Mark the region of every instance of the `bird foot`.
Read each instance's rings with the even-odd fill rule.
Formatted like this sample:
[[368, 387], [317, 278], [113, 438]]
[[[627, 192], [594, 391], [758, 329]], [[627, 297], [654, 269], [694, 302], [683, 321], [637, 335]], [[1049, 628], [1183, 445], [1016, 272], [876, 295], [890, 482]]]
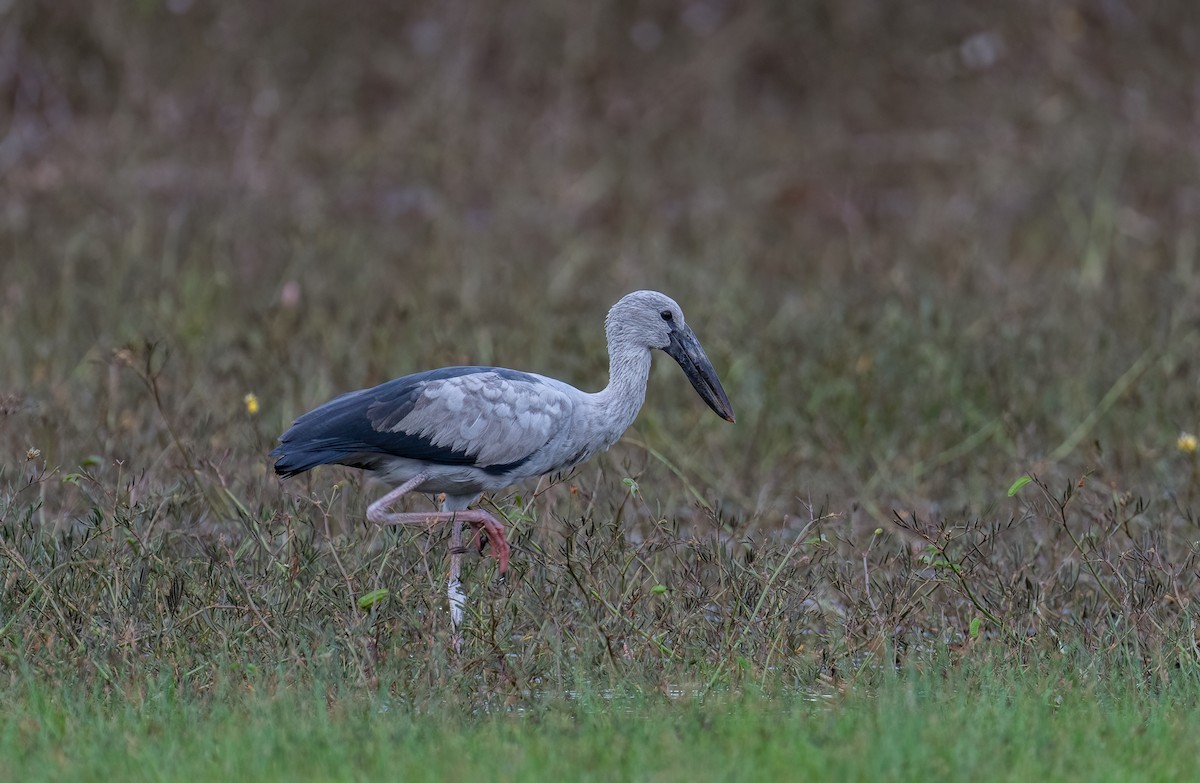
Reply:
[[482, 555], [485, 544], [490, 547], [492, 556], [496, 558], [497, 564], [498, 577], [501, 582], [505, 582], [508, 570], [511, 548], [506, 539], [503, 526], [489, 514], [481, 513], [481, 517], [477, 519], [468, 519], [475, 531], [472, 543], [476, 543]]

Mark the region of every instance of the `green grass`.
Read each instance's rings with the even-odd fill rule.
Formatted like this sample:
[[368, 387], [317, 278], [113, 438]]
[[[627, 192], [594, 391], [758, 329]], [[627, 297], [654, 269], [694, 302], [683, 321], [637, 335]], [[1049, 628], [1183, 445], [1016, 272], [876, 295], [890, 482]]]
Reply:
[[818, 779], [859, 780], [1179, 780], [1193, 778], [1200, 690], [1197, 679], [1148, 687], [1120, 665], [1100, 674], [1092, 661], [1077, 669], [1062, 659], [1021, 666], [990, 663], [979, 654], [971, 667], [938, 666], [879, 677], [878, 683], [815, 691], [663, 694], [637, 691], [539, 694], [516, 709], [499, 703], [483, 708], [459, 701], [413, 704], [383, 692], [353, 695], [322, 687], [272, 685], [270, 679], [221, 686], [204, 693], [185, 693], [168, 677], [143, 683], [136, 692], [102, 689], [92, 692], [28, 680], [9, 690], [0, 742], [8, 779], [150, 779], [359, 780], [398, 775], [406, 780], [471, 780], [487, 776], [531, 780], [739, 780]]
[[[4, 705], [0, 777], [245, 777], [468, 778], [510, 767], [516, 778], [1186, 778], [1195, 755], [1200, 463], [1176, 438], [1199, 430], [1200, 344], [1194, 70], [1197, 19], [1189, 0], [1167, 0], [1136, 11], [1043, 3], [641, 2], [633, 4], [354, 4], [119, 1], [0, 4], [0, 700]], [[382, 490], [352, 470], [323, 469], [281, 485], [265, 456], [292, 418], [339, 393], [435, 366], [487, 362], [550, 374], [591, 390], [604, 384], [603, 314], [626, 291], [657, 287], [678, 299], [713, 360], [739, 416], [734, 427], [711, 416], [670, 362], [657, 361], [645, 408], [624, 440], [571, 475], [489, 498], [512, 526], [512, 579], [496, 586], [490, 559], [467, 556], [465, 647], [452, 655], [445, 600], [446, 532], [370, 529], [363, 510]]]

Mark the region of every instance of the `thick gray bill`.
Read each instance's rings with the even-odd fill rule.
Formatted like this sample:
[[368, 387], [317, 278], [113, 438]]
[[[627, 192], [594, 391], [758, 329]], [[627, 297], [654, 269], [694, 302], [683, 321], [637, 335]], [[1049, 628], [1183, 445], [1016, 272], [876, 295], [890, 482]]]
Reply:
[[729, 422], [735, 422], [735, 416], [730, 402], [710, 361], [690, 327], [672, 328], [669, 345], [663, 350], [678, 362], [696, 391], [714, 412]]

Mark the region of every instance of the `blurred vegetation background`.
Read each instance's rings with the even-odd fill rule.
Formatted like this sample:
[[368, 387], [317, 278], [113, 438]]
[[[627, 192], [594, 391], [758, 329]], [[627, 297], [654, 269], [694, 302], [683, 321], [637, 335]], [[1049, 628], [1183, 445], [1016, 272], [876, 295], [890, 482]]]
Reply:
[[[1090, 470], [1113, 492], [1192, 498], [1195, 461], [1175, 448], [1178, 433], [1196, 428], [1197, 227], [1200, 223], [1200, 13], [1192, 2], [958, 2], [648, 0], [598, 4], [427, 2], [402, 3], [13, 0], [0, 5], [0, 448], [10, 479], [37, 463], [161, 491], [187, 474], [267, 509], [280, 498], [264, 452], [292, 417], [337, 393], [428, 367], [487, 362], [551, 374], [592, 390], [604, 384], [603, 313], [625, 291], [661, 288], [679, 300], [724, 376], [740, 420], [729, 428], [702, 408], [676, 369], [661, 361], [636, 431], [597, 469], [617, 494], [626, 475], [688, 514], [690, 485], [737, 523], [776, 527], [811, 502], [874, 528], [897, 508], [926, 513], [1014, 512], [1003, 492], [1024, 471], [1074, 478]], [[66, 484], [44, 494], [42, 517], [67, 520], [88, 510], [87, 495]], [[257, 394], [262, 412], [248, 415], [245, 394]]]
[[[388, 694], [385, 704], [500, 708], [612, 686], [676, 695], [742, 683], [837, 698], [846, 682], [983, 648], [1025, 672], [1060, 672], [1165, 689], [1197, 670], [1200, 464], [1196, 451], [1200, 334], [1200, 7], [1190, 0], [879, 2], [868, 0], [642, 0], [616, 3], [0, 1], [0, 669], [8, 674], [7, 704], [40, 700], [38, 686], [139, 705], [166, 691], [212, 704], [308, 681], [324, 696]], [[491, 499], [512, 525], [513, 574], [505, 588], [492, 584], [490, 561], [468, 556], [465, 652], [452, 656], [445, 607], [445, 531], [371, 529], [363, 509], [379, 491], [353, 470], [325, 468], [281, 485], [266, 454], [294, 417], [339, 393], [428, 368], [472, 362], [537, 371], [595, 390], [605, 383], [604, 313], [623, 293], [648, 286], [677, 298], [720, 372], [739, 419], [732, 427], [708, 412], [670, 361], [657, 361], [645, 409], [623, 441], [557, 485], [547, 481]], [[96, 726], [85, 709], [30, 734], [57, 758], [65, 726]]]

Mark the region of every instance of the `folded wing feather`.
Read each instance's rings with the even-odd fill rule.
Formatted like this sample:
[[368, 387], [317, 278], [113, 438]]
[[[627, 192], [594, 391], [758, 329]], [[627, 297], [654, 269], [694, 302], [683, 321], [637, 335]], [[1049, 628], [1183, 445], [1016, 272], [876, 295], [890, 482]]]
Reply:
[[534, 376], [510, 372], [503, 374], [489, 370], [426, 381], [403, 417], [396, 420], [395, 410], [376, 404], [368, 408], [368, 416], [376, 431], [408, 434], [428, 439], [433, 445], [475, 456], [475, 464], [482, 467], [519, 462], [546, 444], [571, 415], [571, 399], [561, 391], [541, 382]]

